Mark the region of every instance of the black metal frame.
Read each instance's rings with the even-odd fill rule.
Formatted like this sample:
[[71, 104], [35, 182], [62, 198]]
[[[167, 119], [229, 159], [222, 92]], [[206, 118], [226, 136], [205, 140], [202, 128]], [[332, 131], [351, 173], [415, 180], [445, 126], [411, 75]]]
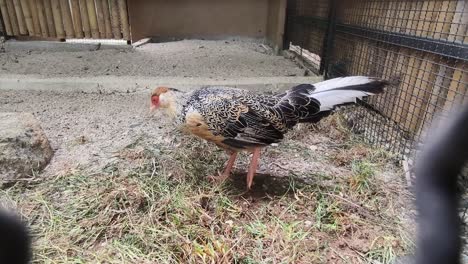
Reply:
[[[394, 82], [392, 92], [359, 103], [367, 107], [353, 110], [360, 121], [358, 127], [365, 130], [380, 142], [385, 142], [387, 137], [399, 139], [399, 147], [391, 147], [393, 152], [402, 156], [408, 156], [408, 150], [412, 152], [422, 138], [423, 128], [431, 120], [437, 111], [444, 111], [447, 104], [452, 105], [456, 102], [468, 97], [468, 85], [464, 79], [468, 73], [468, 44], [463, 37], [468, 26], [460, 19], [453, 23], [455, 15], [462, 16], [466, 10], [459, 10], [457, 0], [452, 0], [458, 7], [454, 9], [422, 10], [422, 4], [416, 5], [411, 0], [399, 2], [398, 7], [382, 0], [327, 0], [317, 0], [313, 2], [306, 0], [289, 0], [287, 14], [284, 47], [288, 48], [290, 43], [300, 47], [301, 54], [305, 49], [320, 56], [320, 65], [313, 65], [318, 73], [323, 74], [325, 79], [351, 74], [382, 75]], [[443, 31], [434, 27], [422, 33], [418, 23], [428, 24], [433, 23], [443, 24], [443, 27], [455, 25], [455, 33]], [[396, 12], [406, 12], [408, 18], [396, 17]], [[416, 17], [409, 16], [410, 11], [421, 13]], [[455, 77], [454, 70], [463, 77]], [[452, 95], [450, 99], [446, 96], [449, 91]], [[394, 24], [387, 24], [389, 20], [394, 20]], [[346, 4], [350, 4], [351, 9], [346, 9]], [[395, 71], [395, 66], [404, 67]], [[448, 37], [438, 37], [444, 34]], [[378, 115], [379, 121], [375, 122]], [[320, 12], [315, 11], [320, 8]]]
[[[329, 20], [315, 17], [297, 17], [295, 21], [299, 24], [308, 25], [316, 25], [327, 29], [327, 34], [325, 37], [324, 45], [326, 50], [330, 50], [333, 45], [335, 32], [339, 32], [353, 35], [385, 43], [409, 48], [427, 52], [453, 59], [468, 61], [468, 45], [445, 41], [414, 36], [403, 34], [370, 29], [348, 25], [341, 23], [336, 23], [336, 10], [332, 7], [331, 7]], [[329, 53], [324, 53], [323, 58], [329, 58], [332, 56], [326, 55]], [[336, 2], [336, 0], [332, 0], [331, 3]]]
[[336, 25], [336, 4], [337, 0], [330, 0], [331, 4], [329, 10], [327, 28], [327, 32], [324, 39], [324, 44], [323, 49], [322, 58], [319, 70], [320, 74], [324, 74], [327, 80], [328, 76], [327, 71], [329, 62], [332, 57], [334, 37], [335, 37]]
[[1, 37], [5, 37], [5, 38], [7, 37], [6, 33], [6, 29], [5, 26], [1, 12], [0, 13], [0, 23], [1, 27], [3, 30], [4, 31], [0, 31], [0, 35]]
[[373, 40], [379, 41], [384, 43], [396, 45], [409, 48], [432, 53], [438, 55], [453, 59], [468, 60], [468, 45], [459, 44], [451, 42], [438, 40], [419, 37], [396, 33], [389, 33], [384, 31], [372, 30], [360, 27], [355, 27], [343, 24], [337, 24], [337, 31], [362, 37]]

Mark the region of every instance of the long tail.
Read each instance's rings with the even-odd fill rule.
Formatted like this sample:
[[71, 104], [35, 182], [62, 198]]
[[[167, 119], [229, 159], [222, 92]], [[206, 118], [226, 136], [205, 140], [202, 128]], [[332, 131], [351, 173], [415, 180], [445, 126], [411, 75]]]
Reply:
[[[317, 122], [324, 117], [330, 114], [336, 107], [356, 102], [356, 99], [361, 99], [364, 97], [384, 92], [384, 87], [389, 84], [387, 81], [371, 77], [361, 76], [353, 76], [349, 77], [344, 77], [336, 78], [313, 84], [302, 84], [294, 87], [284, 94], [279, 96], [283, 97], [281, 108], [290, 117], [293, 112], [296, 118], [295, 122]], [[293, 120], [287, 126], [293, 125]]]
[[355, 103], [357, 99], [362, 99], [363, 97], [381, 93], [384, 91], [384, 87], [389, 84], [387, 81], [375, 78], [362, 76], [353, 76], [349, 77], [345, 77], [337, 78], [317, 83], [313, 85], [316, 89], [309, 95], [320, 102], [320, 111], [332, 110], [336, 107], [344, 104]]

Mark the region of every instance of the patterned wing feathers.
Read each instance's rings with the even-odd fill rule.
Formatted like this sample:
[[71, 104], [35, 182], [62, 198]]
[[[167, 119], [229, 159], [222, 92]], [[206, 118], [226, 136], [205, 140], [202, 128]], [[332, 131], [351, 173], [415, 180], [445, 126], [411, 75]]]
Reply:
[[272, 100], [266, 97], [261, 100], [255, 100], [255, 95], [250, 94], [246, 91], [241, 90], [211, 89], [206, 88], [196, 92], [188, 102], [183, 111], [185, 116], [185, 124], [190, 132], [200, 137], [213, 142], [219, 145], [224, 145], [229, 148], [240, 149], [247, 149], [252, 147], [263, 146], [280, 141], [283, 137], [283, 131], [277, 127], [281, 126], [280, 119], [275, 111], [266, 105], [260, 103], [263, 101], [272, 104], [278, 100]]

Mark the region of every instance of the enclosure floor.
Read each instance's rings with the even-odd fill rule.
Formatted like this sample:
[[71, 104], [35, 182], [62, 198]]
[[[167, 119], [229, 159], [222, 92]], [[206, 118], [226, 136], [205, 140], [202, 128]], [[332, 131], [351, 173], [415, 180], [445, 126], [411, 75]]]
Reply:
[[[289, 88], [288, 83], [312, 81], [303, 77], [305, 71], [285, 57], [272, 55], [260, 42], [232, 39], [219, 41], [190, 40], [162, 43], [151, 43], [132, 50], [120, 50], [106, 49], [94, 51], [62, 52], [46, 52], [32, 51], [0, 53], [0, 83], [12, 76], [15, 84], [26, 83], [20, 87], [16, 85], [7, 85], [0, 89], [0, 111], [31, 112], [40, 120], [56, 152], [54, 160], [45, 172], [53, 174], [77, 167], [102, 168], [116, 152], [143, 135], [158, 138], [165, 123], [150, 121], [148, 94], [151, 85], [143, 84], [148, 78], [156, 78], [149, 83], [168, 84], [180, 89], [190, 89], [211, 83], [210, 80], [227, 81], [234, 84], [246, 83], [258, 91], [268, 88], [259, 84], [264, 81], [281, 90]], [[44, 79], [46, 83], [37, 84], [26, 82], [32, 78]], [[101, 89], [96, 89], [96, 83], [98, 88], [109, 88], [106, 94], [101, 94]], [[89, 89], [84, 89], [90, 79]], [[130, 88], [132, 81], [138, 85]]]
[[[155, 212], [140, 211], [131, 199], [131, 211], [137, 214], [116, 217], [120, 223], [110, 222], [116, 209], [100, 208], [120, 203], [107, 197], [119, 195], [140, 201], [140, 192], [134, 199], [135, 188], [145, 188], [141, 192], [155, 193], [155, 198], [144, 198], [150, 208], [161, 209], [173, 206], [161, 203], [159, 199], [179, 203], [175, 198], [165, 198], [164, 192], [174, 192], [190, 208], [199, 209], [204, 197], [211, 199], [223, 199], [233, 206], [207, 211], [209, 218], [219, 222], [223, 229], [233, 220], [233, 230], [225, 242], [227, 248], [237, 245], [225, 258], [233, 259], [244, 253], [259, 263], [267, 256], [275, 257], [273, 264], [288, 259], [285, 263], [369, 263], [374, 259], [386, 264], [395, 257], [410, 254], [410, 240], [412, 211], [402, 171], [386, 153], [355, 140], [333, 121], [337, 117], [331, 116], [321, 122], [318, 129], [310, 125], [301, 125], [289, 133], [284, 141], [263, 151], [253, 191], [245, 194], [245, 171], [249, 159], [248, 154], [241, 154], [228, 185], [221, 188], [205, 180], [206, 176], [215, 174], [227, 159], [223, 151], [203, 141], [179, 134], [169, 120], [157, 114], [148, 115], [148, 92], [106, 94], [45, 91], [12, 91], [0, 90], [0, 112], [32, 112], [39, 120], [55, 151], [52, 161], [42, 174], [6, 190], [0, 189], [0, 197], [13, 201], [28, 219], [42, 219], [35, 222], [33, 227], [36, 238], [37, 262], [43, 262], [46, 258], [57, 262], [68, 263], [79, 259], [83, 262], [100, 263], [102, 259], [113, 259], [115, 263], [131, 263], [135, 258], [124, 256], [119, 262], [113, 258], [123, 250], [115, 244], [134, 241], [118, 234], [127, 230], [121, 222], [129, 218], [143, 220], [136, 223], [132, 220], [130, 232], [145, 230], [168, 230], [150, 221], [157, 219]], [[138, 256], [138, 263], [165, 263], [174, 252], [154, 246], [160, 244], [151, 242], [145, 251], [135, 244], [126, 245], [128, 252], [149, 252]], [[105, 229], [105, 243], [98, 237], [88, 247], [68, 235], [74, 232], [81, 237], [94, 237], [95, 229], [87, 229], [87, 225]], [[197, 211], [192, 213], [190, 225], [198, 228], [196, 234], [205, 235], [215, 223], [209, 224], [197, 223], [203, 216]], [[70, 215], [71, 218], [55, 220], [61, 228], [51, 230], [48, 216], [42, 214], [48, 211], [41, 207], [45, 203], [54, 210], [53, 215]], [[81, 212], [97, 206], [99, 216], [91, 219], [100, 222], [87, 224], [90, 217], [80, 218]], [[282, 250], [271, 253], [269, 247], [258, 249], [258, 244], [266, 240]], [[172, 232], [186, 232], [171, 222], [171, 217], [160, 216], [170, 227]], [[249, 227], [261, 224], [268, 237], [258, 236]], [[70, 248], [75, 252], [64, 261], [61, 252]], [[161, 234], [144, 234], [144, 239], [157, 239]], [[184, 258], [182, 263], [202, 263]], [[156, 187], [162, 180], [168, 187]], [[217, 233], [212, 237], [225, 237], [226, 234]], [[69, 209], [82, 211], [70, 214]], [[378, 252], [373, 255], [366, 256], [367, 252]], [[290, 254], [295, 249], [300, 253]]]
[[[179, 238], [159, 248], [160, 242], [149, 241], [167, 234], [147, 234], [148, 229], [186, 235], [184, 227], [200, 236], [214, 232], [210, 237], [227, 239], [221, 242], [224, 260], [242, 259], [259, 263], [269, 257], [272, 263], [368, 263], [372, 260], [388, 263], [397, 256], [410, 254], [409, 225], [412, 212], [401, 169], [387, 153], [364, 144], [345, 131], [335, 116], [328, 117], [319, 126], [299, 125], [282, 142], [263, 151], [253, 191], [245, 194], [245, 170], [249, 158], [247, 154], [241, 154], [230, 182], [222, 187], [206, 182], [205, 178], [223, 167], [226, 158], [224, 152], [206, 142], [177, 133], [171, 119], [149, 113], [149, 89], [126, 91], [35, 89], [18, 89], [0, 89], [0, 112], [31, 112], [40, 122], [55, 151], [52, 161], [42, 174], [9, 190], [0, 190], [0, 195], [11, 201], [29, 219], [40, 219], [32, 225], [36, 238], [37, 261], [48, 260], [67, 262], [105, 262], [123, 254], [119, 263], [163, 263], [174, 256], [183, 263], [201, 263], [196, 254], [180, 255], [172, 248], [179, 248]], [[263, 49], [258, 43], [213, 41], [182, 41], [172, 43], [152, 44], [130, 52], [106, 50], [92, 52], [0, 54], [1, 76], [32, 74], [42, 77], [86, 79], [85, 77], [109, 75], [122, 76], [237, 78], [283, 77], [289, 75], [303, 76], [303, 70], [287, 59], [259, 52]], [[155, 210], [173, 208], [178, 212], [181, 204], [197, 211], [187, 213], [189, 220], [176, 225], [171, 215], [158, 216]], [[126, 232], [143, 237], [148, 249], [133, 243]], [[96, 206], [98, 217], [81, 219], [81, 212]], [[80, 237], [96, 237], [94, 227], [105, 228], [104, 235], [89, 241]], [[203, 209], [205, 197], [218, 207]], [[122, 203], [125, 210], [100, 207]], [[199, 240], [193, 240], [187, 252], [194, 252]], [[135, 193], [136, 200], [145, 201], [144, 211], [133, 201]], [[55, 210], [49, 215], [44, 215], [44, 205]], [[176, 194], [181, 200], [164, 196], [165, 192]], [[205, 215], [213, 222], [200, 223]], [[217, 232], [216, 225], [230, 231]], [[127, 209], [137, 214], [122, 214]], [[118, 201], [120, 191], [126, 198]], [[263, 249], [257, 246], [269, 240]], [[212, 263], [224, 263], [214, 257]], [[154, 197], [140, 198], [154, 192]], [[49, 217], [58, 223], [49, 224]], [[56, 219], [55, 214], [68, 217]], [[172, 207], [164, 201], [176, 204]]]
[[304, 70], [299, 68], [291, 61], [281, 56], [274, 56], [259, 43], [243, 40], [206, 41], [202, 40], [185, 40], [173, 42], [146, 44], [134, 50], [118, 50], [106, 49], [94, 51], [62, 52], [12, 51], [0, 54], [0, 75], [9, 74], [34, 74], [42, 77], [93, 76], [111, 75], [116, 76], [146, 76], [157, 77], [166, 76], [219, 78], [285, 76], [304, 76]]

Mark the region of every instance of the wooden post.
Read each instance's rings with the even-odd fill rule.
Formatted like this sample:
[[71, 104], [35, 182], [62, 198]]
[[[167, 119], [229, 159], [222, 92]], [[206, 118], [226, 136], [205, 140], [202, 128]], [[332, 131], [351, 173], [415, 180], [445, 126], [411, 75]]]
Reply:
[[424, 13], [424, 15], [421, 15], [421, 19], [418, 25], [418, 31], [420, 32], [420, 36], [423, 37], [427, 37], [428, 33], [428, 28], [430, 24], [431, 19], [431, 13], [430, 11], [434, 10], [434, 2], [432, 1], [424, 1], [422, 9]]
[[421, 128], [423, 126], [425, 117], [423, 109], [427, 109], [428, 100], [430, 96], [430, 91], [433, 87], [435, 79], [435, 72], [438, 65], [433, 62], [437, 60], [436, 55], [428, 54], [421, 58], [423, 59], [420, 68], [419, 68], [413, 90], [413, 95], [410, 100], [409, 111], [416, 118], [409, 124], [410, 128], [410, 131], [418, 132]]
[[426, 29], [427, 33], [422, 36], [433, 38], [435, 35], [435, 30], [437, 25], [436, 21], [438, 20], [438, 16], [441, 11], [443, 1], [430, 1], [428, 6], [428, 10], [432, 10], [431, 15], [427, 16], [429, 18], [426, 18], [429, 22]]
[[70, 9], [69, 1], [67, 0], [61, 0], [60, 6], [64, 25], [64, 27], [67, 39], [68, 38], [74, 38], [74, 32], [72, 19]]
[[2, 14], [3, 22], [4, 20], [5, 30], [7, 35], [12, 36], [13, 34], [12, 26], [11, 25], [10, 18], [5, 0], [0, 0], [0, 10]]
[[406, 34], [413, 35], [414, 35], [417, 28], [417, 14], [421, 8], [417, 5], [421, 2], [417, 1], [411, 1], [409, 12], [408, 21], [406, 25]]
[[279, 55], [281, 51], [282, 49], [283, 51], [284, 34], [284, 30], [286, 18], [286, 16], [287, 0], [279, 0], [279, 4], [278, 13], [277, 13], [273, 15], [277, 15], [277, 22], [275, 26], [275, 33], [273, 37], [273, 41], [275, 48], [275, 54]]
[[23, 12], [21, 6], [21, 4], [19, 0], [13, 0], [14, 7], [18, 22], [18, 25], [20, 34], [24, 35], [28, 34], [24, 17]]
[[111, 39], [113, 36], [111, 26], [110, 13], [109, 8], [109, 4], [108, 0], [101, 0], [102, 4], [103, 11], [105, 24], [105, 37], [109, 39]]
[[27, 30], [30, 36], [32, 36], [35, 34], [34, 30], [33, 23], [32, 19], [29, 5], [28, 0], [21, 0], [21, 6], [23, 13]]
[[349, 70], [351, 70], [353, 74], [360, 74], [360, 66], [359, 57], [362, 53], [362, 41], [355, 41], [355, 44], [353, 48], [353, 52], [351, 57], [356, 59], [351, 60], [351, 64], [352, 64]]
[[396, 8], [397, 6], [395, 2], [390, 2], [386, 13], [385, 14], [385, 26], [384, 30], [389, 31], [394, 31], [394, 23], [396, 15]]
[[44, 3], [43, 0], [37, 0], [37, 5], [39, 20], [41, 31], [43, 37], [49, 37], [47, 22], [46, 18], [45, 13]]
[[6, 0], [6, 6], [9, 14], [11, 26], [13, 34], [13, 35], [17, 36], [20, 34], [17, 20], [16, 14], [12, 0]]
[[[465, 38], [461, 37], [461, 38], [464, 43], [468, 43], [468, 33], [466, 33], [464, 37]], [[466, 25], [465, 30], [465, 32], [468, 32], [468, 25]]]
[[83, 29], [81, 19], [80, 11], [79, 0], [72, 0], [71, 3], [72, 12], [73, 18], [73, 22], [75, 34], [77, 38], [83, 38]]
[[47, 24], [48, 32], [50, 37], [56, 37], [56, 33], [55, 28], [53, 14], [52, 8], [50, 0], [44, 0], [44, 5], [45, 13]]
[[111, 22], [113, 35], [115, 39], [121, 39], [122, 35], [121, 34], [120, 26], [119, 17], [118, 7], [117, 0], [112, 0], [110, 1], [111, 11]]
[[434, 39], [447, 39], [448, 34], [450, 31], [450, 22], [452, 21], [456, 7], [456, 3], [449, 1], [441, 1], [442, 5], [440, 9], [440, 12], [438, 12], [438, 16], [434, 23], [435, 25]]
[[395, 93], [394, 106], [394, 110], [390, 114], [390, 118], [396, 122], [400, 120], [402, 113], [403, 96], [404, 94], [403, 90], [404, 80], [405, 76], [406, 78], [405, 72], [407, 69], [409, 62], [409, 49], [405, 48], [401, 48], [397, 50], [396, 58], [394, 68], [395, 76], [400, 78], [400, 82], [399, 87]]
[[415, 133], [416, 131], [413, 129], [412, 122], [416, 122], [418, 118], [412, 110], [412, 106], [416, 99], [416, 86], [418, 79], [418, 74], [422, 65], [422, 60], [415, 51], [411, 53], [412, 57], [409, 58], [408, 68], [406, 70], [406, 77], [403, 82], [402, 89], [404, 93], [402, 109], [403, 113], [402, 118], [400, 121], [405, 130]]
[[128, 18], [127, 9], [126, 0], [119, 0], [118, 2], [120, 18], [121, 20], [122, 29], [123, 37], [126, 40], [130, 40], [130, 35]]
[[417, 36], [421, 36], [422, 32], [422, 28], [424, 24], [425, 10], [423, 9], [424, 7], [425, 2], [418, 2], [416, 6], [417, 10], [418, 10], [413, 18], [412, 18], [414, 21], [412, 25], [412, 34]]
[[65, 38], [65, 34], [62, 20], [61, 9], [59, 0], [51, 0], [52, 10], [54, 21], [55, 28], [57, 37], [60, 38]]
[[396, 11], [394, 19], [395, 30], [393, 32], [402, 33], [404, 32], [404, 28], [403, 21], [405, 13], [405, 8], [406, 2], [401, 1], [397, 1], [395, 4]]
[[80, 0], [79, 3], [81, 16], [81, 20], [84, 34], [85, 39], [86, 38], [91, 38], [90, 26], [89, 22], [89, 18], [87, 9], [86, 0]]
[[380, 9], [378, 13], [379, 17], [377, 28], [377, 29], [382, 30], [387, 30], [385, 29], [386, 25], [386, 11], [390, 9], [390, 1], [383, 1], [379, 3], [380, 5]]
[[456, 11], [453, 17], [453, 19], [451, 23], [450, 34], [448, 38], [449, 41], [457, 41], [455, 42], [463, 43], [464, 39], [463, 39], [465, 34], [465, 38], [468, 38], [467, 34], [468, 21], [468, 17], [466, 14], [468, 11], [468, 1], [458, 1], [457, 4], [455, 11]]
[[445, 103], [443, 107], [444, 111], [450, 111], [453, 107], [466, 102], [467, 100], [465, 95], [465, 100], [463, 100], [463, 95], [467, 93], [467, 88], [466, 84], [468, 81], [468, 73], [463, 71], [462, 69], [466, 68], [467, 65], [462, 63], [457, 63], [455, 66], [456, 69], [450, 69], [453, 71], [449, 73], [451, 74], [446, 74], [447, 86], [447, 90], [446, 99]]
[[[395, 72], [396, 68], [397, 65], [395, 65], [397, 60], [397, 49], [393, 47], [388, 50], [388, 51], [386, 55], [384, 67], [385, 70], [382, 76], [385, 79], [389, 80], [394, 77], [396, 76], [397, 72]], [[383, 110], [384, 115], [390, 117], [392, 114], [394, 110], [395, 102], [397, 98], [397, 89], [395, 89], [395, 87], [390, 88], [392, 89], [387, 89], [385, 94], [382, 96], [384, 96], [386, 101], [388, 101], [388, 105], [384, 111]]]
[[360, 63], [361, 71], [360, 69], [361, 74], [369, 75], [371, 70], [375, 70], [371, 67], [371, 64], [373, 56], [373, 51], [374, 51], [368, 40], [364, 39], [362, 39], [362, 52], [359, 56]]
[[36, 0], [29, 0], [29, 4], [32, 17], [33, 21], [33, 25], [35, 34], [35, 36], [41, 36], [41, 32], [39, 20], [37, 7], [36, 4]]
[[102, 1], [100, 0], [95, 0], [96, 10], [98, 23], [98, 27], [100, 35], [100, 38], [105, 38], [105, 27], [104, 16], [103, 12]]
[[97, 18], [96, 13], [95, 4], [94, 0], [87, 0], [87, 7], [89, 18], [90, 25], [92, 38], [98, 38], [100, 37], [97, 23]]
[[394, 110], [391, 114], [391, 119], [398, 123], [402, 117], [402, 113], [404, 97], [404, 91], [403, 86], [405, 85], [404, 80], [408, 77], [405, 73], [408, 67], [409, 61], [409, 56], [410, 50], [406, 48], [401, 48], [397, 50], [397, 55], [395, 64], [394, 69], [395, 67], [395, 74], [400, 80], [399, 88], [397, 91], [397, 95], [396, 97]]
[[[440, 64], [442, 65], [435, 65], [435, 70], [432, 71], [434, 82], [433, 80], [431, 93], [427, 100], [426, 115], [427, 118], [423, 121], [427, 124], [430, 123], [431, 119], [434, 117], [444, 104], [446, 100], [447, 95], [447, 91], [446, 87], [449, 85], [447, 81], [446, 75], [450, 74], [450, 71], [446, 65]], [[426, 136], [427, 131], [426, 128], [428, 127], [421, 127], [420, 130], [421, 135]]]
[[466, 96], [468, 91], [468, 85], [466, 85], [468, 82], [468, 72], [462, 70], [468, 68], [468, 66], [466, 62], [460, 62], [455, 65], [456, 69], [457, 68], [454, 73], [452, 79], [452, 81], [450, 85], [450, 90], [457, 90], [459, 96], [458, 97], [455, 103], [464, 104], [468, 103], [468, 96]]

